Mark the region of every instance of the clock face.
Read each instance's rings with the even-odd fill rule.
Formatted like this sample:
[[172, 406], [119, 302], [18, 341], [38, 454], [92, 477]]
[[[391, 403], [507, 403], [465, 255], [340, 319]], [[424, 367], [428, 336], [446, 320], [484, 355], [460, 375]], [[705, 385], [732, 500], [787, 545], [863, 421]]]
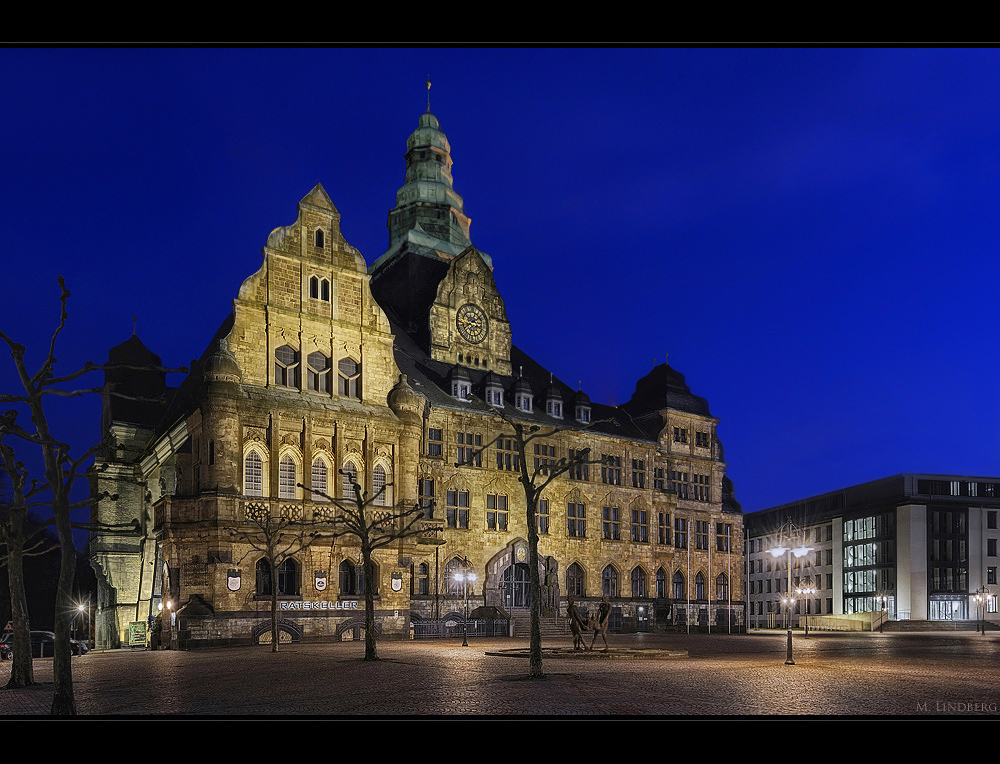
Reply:
[[487, 338], [489, 325], [487, 315], [477, 306], [467, 302], [458, 309], [456, 320], [459, 333], [466, 341], [476, 344], [480, 343]]

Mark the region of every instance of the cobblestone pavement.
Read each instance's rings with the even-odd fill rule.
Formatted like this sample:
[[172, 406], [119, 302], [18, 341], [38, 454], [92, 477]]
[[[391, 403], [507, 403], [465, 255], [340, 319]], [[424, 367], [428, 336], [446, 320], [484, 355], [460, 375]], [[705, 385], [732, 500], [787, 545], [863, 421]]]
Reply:
[[[138, 716], [319, 717], [510, 716], [583, 717], [843, 715], [860, 716], [997, 716], [1000, 705], [1000, 634], [816, 634], [794, 636], [794, 666], [785, 665], [785, 632], [755, 632], [748, 635], [612, 635], [610, 651], [574, 655], [568, 642], [545, 642], [544, 680], [527, 680], [526, 641], [509, 639], [475, 640], [466, 648], [457, 640], [380, 643], [380, 663], [363, 663], [363, 643], [288, 645], [275, 655], [266, 648], [234, 648], [193, 651], [106, 651], [73, 658], [74, 685], [79, 714], [99, 716]], [[35, 659], [36, 687], [0, 691], [0, 715], [47, 715], [52, 697], [52, 659]], [[0, 664], [0, 686], [8, 680], [11, 662]]]

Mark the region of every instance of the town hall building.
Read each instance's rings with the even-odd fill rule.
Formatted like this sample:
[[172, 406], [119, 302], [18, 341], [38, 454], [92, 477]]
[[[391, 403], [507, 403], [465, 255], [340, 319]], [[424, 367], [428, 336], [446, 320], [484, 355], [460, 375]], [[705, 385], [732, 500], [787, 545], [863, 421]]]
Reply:
[[[509, 316], [492, 274], [505, 265], [473, 246], [463, 200], [453, 188], [451, 148], [436, 116], [427, 109], [407, 142], [405, 181], [388, 216], [389, 246], [372, 264], [343, 238], [336, 204], [318, 184], [300, 200], [295, 221], [268, 234], [260, 267], [240, 285], [229, 315], [178, 388], [168, 387], [157, 356], [135, 336], [110, 351], [109, 360], [149, 371], [107, 370], [102, 429], [117, 444], [95, 466], [93, 484], [102, 497], [93, 518], [103, 524], [139, 524], [139, 535], [97, 531], [91, 541], [92, 562], [99, 577], [98, 647], [127, 645], [153, 623], [162, 624], [161, 642], [179, 648], [269, 641], [271, 591], [278, 590], [281, 640], [316, 641], [357, 638], [364, 623], [366, 586], [374, 592], [376, 626], [383, 637], [410, 638], [422, 623], [446, 621], [464, 612], [466, 588], [459, 574], [475, 573], [470, 606], [524, 620], [530, 600], [529, 565], [539, 569], [544, 613], [558, 621], [571, 595], [581, 610], [594, 610], [605, 595], [612, 605], [612, 630], [649, 631], [675, 626], [733, 626], [743, 618], [743, 525], [708, 402], [692, 393], [681, 374], [664, 362], [637, 381], [632, 399], [620, 406], [604, 405], [564, 382], [513, 344], [517, 316]], [[282, 563], [273, 576], [260, 547], [245, 540], [251, 517], [288, 518], [320, 529], [335, 510], [326, 497], [351, 497], [354, 483], [372, 497], [373, 509], [421, 506], [420, 532], [377, 552], [375, 580], [365, 580], [357, 538], [319, 539]], [[524, 493], [508, 419], [538, 426], [547, 436], [531, 443], [529, 472], [589, 450], [590, 459], [552, 481], [538, 503], [538, 556], [529, 560]], [[167, 407], [146, 400], [164, 396]]]

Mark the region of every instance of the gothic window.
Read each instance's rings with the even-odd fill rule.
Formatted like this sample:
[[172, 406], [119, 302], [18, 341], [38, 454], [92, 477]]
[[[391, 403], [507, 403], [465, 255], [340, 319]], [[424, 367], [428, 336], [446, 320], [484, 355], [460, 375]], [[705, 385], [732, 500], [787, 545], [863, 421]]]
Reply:
[[633, 542], [642, 543], [647, 543], [649, 540], [649, 531], [648, 514], [646, 510], [642, 509], [633, 509], [631, 512], [631, 529]]
[[519, 471], [519, 458], [516, 449], [516, 443], [511, 439], [501, 438], [496, 441], [496, 452], [497, 468], [501, 470], [510, 471]]
[[329, 302], [330, 300], [330, 282], [326, 279], [322, 279], [320, 285], [320, 298], [322, 301]]
[[642, 568], [638, 566], [631, 571], [631, 582], [632, 596], [635, 598], [643, 598], [647, 597], [646, 584], [646, 576], [645, 572]]
[[451, 528], [468, 528], [469, 508], [469, 491], [448, 490], [446, 498], [446, 507], [447, 525]]
[[429, 595], [429, 567], [427, 563], [421, 563], [418, 568], [417, 583], [417, 593], [420, 595]]
[[298, 364], [299, 360], [297, 351], [288, 345], [283, 345], [275, 350], [275, 371], [274, 376], [275, 384], [281, 386], [294, 388], [298, 387]]
[[457, 443], [456, 456], [456, 460], [459, 465], [481, 467], [482, 465], [482, 435], [477, 433], [468, 433], [458, 432], [456, 436]]
[[486, 498], [486, 511], [487, 528], [490, 530], [506, 531], [508, 527], [508, 507], [506, 495], [488, 494]]
[[244, 461], [244, 495], [249, 496], [259, 497], [263, 496], [263, 477], [264, 473], [263, 464], [263, 459], [258, 451], [255, 449], [248, 452]]
[[356, 569], [352, 562], [344, 559], [339, 568], [339, 584], [340, 594], [345, 595], [354, 595], [356, 584]]
[[424, 517], [429, 519], [433, 517], [434, 497], [434, 479], [420, 479], [418, 482], [418, 490], [419, 500], [424, 512]]
[[656, 595], [657, 599], [662, 599], [666, 598], [667, 591], [666, 586], [666, 573], [662, 567], [656, 571]]
[[296, 499], [297, 467], [294, 457], [290, 454], [286, 453], [279, 459], [279, 489], [278, 494], [279, 498], [288, 499]]
[[427, 452], [429, 456], [442, 456], [443, 440], [442, 430], [438, 428], [429, 428], [427, 436]]
[[569, 537], [585, 538], [586, 524], [585, 505], [581, 503], [567, 503], [567, 532]]
[[[293, 596], [298, 593], [297, 576], [297, 567], [293, 559], [286, 559], [277, 566], [276, 574], [277, 582], [277, 596]], [[265, 557], [257, 562], [255, 570], [256, 574], [256, 586], [258, 595], [272, 595], [271, 587], [272, 583], [270, 565]]]
[[357, 484], [357, 466], [349, 460], [345, 465], [343, 472], [343, 476], [342, 483], [343, 487], [342, 494], [343, 498], [352, 501], [356, 500], [356, 495], [355, 484]]
[[578, 563], [574, 563], [569, 566], [566, 573], [567, 594], [577, 597], [584, 597], [584, 571]]
[[607, 540], [620, 540], [620, 532], [619, 508], [605, 506], [603, 509], [603, 538]]
[[313, 299], [319, 299], [319, 278], [316, 276], [311, 276], [309, 282], [309, 297]]
[[388, 490], [385, 469], [380, 465], [376, 465], [373, 470], [372, 490], [373, 504], [380, 506], [388, 506], [387, 496]]
[[324, 231], [321, 229], [316, 229], [314, 235], [314, 241], [315, 247], [320, 249], [324, 248], [325, 240]]
[[729, 585], [727, 576], [722, 572], [716, 579], [716, 599], [723, 601], [728, 600], [729, 596]]
[[537, 519], [538, 533], [541, 535], [549, 535], [549, 502], [545, 499], [540, 499], [538, 502], [537, 513], [536, 515]]
[[602, 573], [602, 594], [609, 597], [618, 597], [618, 574], [616, 569], [609, 564]]
[[312, 352], [307, 357], [307, 384], [308, 390], [324, 393], [330, 392], [330, 359], [321, 352]]
[[698, 600], [703, 600], [706, 598], [705, 583], [705, 576], [700, 572], [696, 575], [695, 586], [695, 598]]
[[349, 357], [345, 357], [338, 362], [339, 393], [343, 396], [356, 399], [360, 399], [361, 393], [360, 365], [355, 361]]
[[[311, 486], [314, 491], [319, 491], [324, 494], [328, 494], [328, 466], [325, 460], [321, 457], [316, 457], [312, 463], [311, 476]], [[314, 493], [311, 498], [315, 501], [326, 501], [326, 497]]]
[[679, 570], [674, 575], [672, 581], [672, 597], [676, 600], [681, 600], [685, 599], [685, 584], [684, 577]]
[[445, 566], [444, 574], [445, 580], [445, 588], [446, 594], [454, 596], [460, 596], [464, 594], [464, 583], [465, 565], [461, 559], [454, 557]]

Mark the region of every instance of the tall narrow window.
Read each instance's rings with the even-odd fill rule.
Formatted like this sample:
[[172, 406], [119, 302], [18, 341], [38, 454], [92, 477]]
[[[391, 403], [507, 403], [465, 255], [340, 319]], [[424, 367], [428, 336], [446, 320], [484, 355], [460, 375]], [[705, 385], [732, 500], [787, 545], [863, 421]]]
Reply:
[[618, 597], [618, 574], [614, 566], [608, 565], [604, 570], [602, 574], [602, 592], [606, 597]]
[[469, 491], [462, 491], [448, 490], [446, 497], [446, 511], [448, 527], [468, 529], [469, 504]]
[[644, 598], [647, 596], [646, 585], [646, 575], [644, 570], [638, 566], [631, 572], [631, 580], [632, 596], [636, 598]]
[[537, 517], [538, 534], [542, 535], [548, 535], [549, 531], [549, 504], [547, 499], [542, 499], [538, 500]]
[[258, 497], [263, 496], [263, 461], [258, 451], [252, 450], [246, 454], [244, 465], [244, 495]]
[[609, 540], [620, 540], [620, 534], [619, 507], [609, 507], [605, 506], [603, 509], [603, 538]]
[[323, 249], [325, 242], [325, 237], [323, 229], [316, 229], [314, 236], [314, 243], [316, 248]]
[[683, 576], [679, 570], [674, 575], [672, 581], [672, 598], [676, 600], [682, 600], [686, 598], [685, 591], [685, 581]]
[[418, 493], [421, 506], [424, 511], [424, 517], [429, 519], [433, 517], [434, 497], [434, 479], [420, 479], [418, 482]]
[[380, 506], [387, 506], [387, 489], [386, 474], [384, 468], [380, 465], [376, 465], [373, 471], [372, 490], [373, 504]]
[[571, 537], [584, 538], [586, 534], [586, 524], [585, 505], [581, 503], [567, 503], [567, 534]]
[[342, 492], [343, 498], [352, 501], [356, 499], [356, 494], [355, 485], [357, 482], [357, 469], [353, 462], [347, 462], [343, 471], [343, 488]]
[[486, 498], [487, 500], [486, 511], [487, 527], [490, 530], [495, 530], [506, 531], [508, 527], [508, 517], [507, 496], [503, 495], [488, 494]]
[[360, 365], [355, 361], [349, 357], [345, 357], [338, 362], [339, 391], [340, 395], [351, 398], [360, 399], [361, 395], [360, 374]]
[[[312, 462], [311, 477], [311, 486], [314, 491], [319, 491], [326, 495], [328, 491], [328, 468], [324, 459], [318, 457]], [[323, 496], [313, 493], [311, 497], [314, 501], [326, 501], [327, 499]]]
[[296, 490], [297, 476], [296, 464], [294, 459], [291, 455], [286, 453], [279, 461], [279, 498], [290, 499], [296, 498]]
[[703, 600], [706, 598], [705, 585], [705, 576], [700, 572], [696, 575], [695, 584], [695, 591], [696, 589], [695, 598], [698, 600]]
[[574, 596], [584, 596], [584, 574], [583, 570], [579, 564], [574, 563], [569, 566], [566, 573], [567, 589], [567, 594]]

